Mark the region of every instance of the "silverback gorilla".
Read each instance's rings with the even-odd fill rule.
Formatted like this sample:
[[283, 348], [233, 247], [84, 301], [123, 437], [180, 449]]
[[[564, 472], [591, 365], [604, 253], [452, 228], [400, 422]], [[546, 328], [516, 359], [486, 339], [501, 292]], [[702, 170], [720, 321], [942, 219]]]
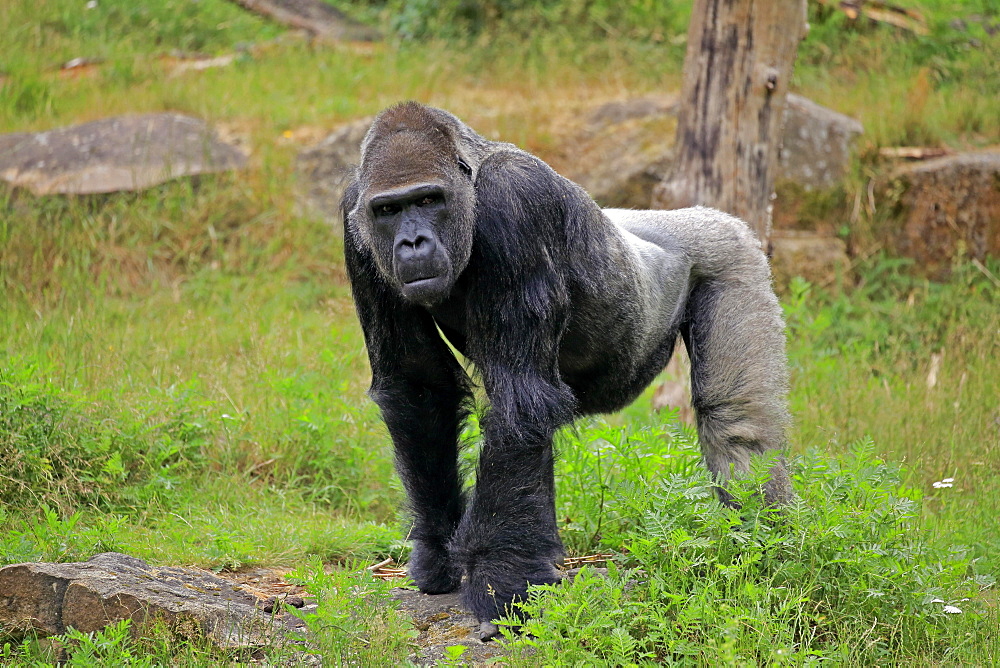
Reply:
[[[704, 461], [719, 482], [749, 470], [751, 456], [782, 448], [787, 420], [783, 322], [766, 259], [755, 237], [742, 221], [706, 207], [669, 211], [601, 210], [582, 188], [560, 176], [538, 158], [509, 144], [486, 140], [448, 112], [411, 102], [388, 108], [377, 117], [362, 144], [362, 157], [342, 200], [346, 264], [372, 367], [371, 396], [380, 408], [395, 447], [396, 465], [407, 492], [414, 523], [409, 573], [424, 593], [444, 593], [463, 587], [463, 599], [486, 629], [534, 584], [557, 582], [562, 551], [554, 510], [552, 435], [578, 415], [617, 411], [636, 398], [668, 362], [680, 334], [690, 355], [693, 402]], [[457, 461], [459, 434], [472, 402], [471, 381], [441, 335], [474, 364], [489, 402], [474, 490], [466, 496]], [[779, 457], [775, 457], [764, 495], [775, 505], [792, 498], [788, 477]], [[733, 500], [720, 488], [722, 502]]]

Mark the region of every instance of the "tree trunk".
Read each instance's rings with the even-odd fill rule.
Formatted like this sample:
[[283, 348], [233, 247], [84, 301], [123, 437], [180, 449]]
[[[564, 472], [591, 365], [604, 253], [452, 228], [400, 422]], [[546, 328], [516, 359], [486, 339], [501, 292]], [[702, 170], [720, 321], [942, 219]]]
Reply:
[[749, 222], [767, 249], [770, 234], [774, 176], [786, 95], [798, 44], [806, 30], [806, 0], [695, 0], [688, 36], [674, 165], [671, 175], [654, 190], [653, 205], [657, 208], [677, 208], [699, 204], [722, 209]]

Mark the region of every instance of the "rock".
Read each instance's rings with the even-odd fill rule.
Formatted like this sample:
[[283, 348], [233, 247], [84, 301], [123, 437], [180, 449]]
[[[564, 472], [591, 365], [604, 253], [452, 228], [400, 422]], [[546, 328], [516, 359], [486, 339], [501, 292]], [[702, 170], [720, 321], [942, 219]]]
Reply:
[[502, 648], [495, 642], [485, 643], [480, 639], [481, 633], [480, 622], [462, 607], [459, 592], [435, 595], [424, 594], [415, 590], [397, 588], [392, 591], [394, 597], [400, 604], [400, 611], [412, 617], [414, 625], [420, 634], [416, 640], [419, 649], [413, 660], [419, 665], [435, 665], [446, 657], [445, 648], [460, 645], [466, 648], [461, 657], [463, 664], [485, 665], [490, 658], [502, 656]]
[[554, 159], [553, 166], [565, 176], [583, 186], [602, 207], [649, 208], [652, 190], [668, 171], [673, 158], [673, 146], [676, 130], [676, 101], [674, 97], [651, 97], [601, 105], [589, 114], [583, 131], [564, 142], [564, 154]]
[[128, 617], [138, 626], [158, 620], [166, 622], [173, 631], [183, 637], [205, 636], [222, 648], [269, 646], [277, 633], [301, 626], [300, 621], [286, 614], [265, 614], [259, 607], [260, 599], [240, 586], [205, 571], [168, 567], [153, 567], [137, 558], [118, 553], [103, 553], [81, 563], [23, 563], [0, 568], [0, 634], [18, 637], [32, 631], [44, 636], [61, 634], [71, 627], [86, 633], [98, 630], [111, 623]]
[[[474, 615], [462, 608], [460, 592], [435, 595], [429, 595], [410, 589], [397, 588], [392, 590], [392, 595], [399, 603], [401, 612], [411, 617], [415, 627], [420, 633], [415, 642], [420, 649], [411, 659], [418, 665], [436, 665], [447, 656], [445, 648], [460, 645], [466, 648], [460, 658], [463, 665], [481, 666], [492, 665], [503, 665], [504, 647], [496, 642], [482, 640], [496, 637], [499, 630], [496, 625], [488, 622], [480, 624]], [[608, 568], [591, 564], [587, 567], [593, 572], [604, 577], [608, 575]], [[566, 569], [563, 576], [569, 579], [575, 578], [581, 571], [580, 566]]]
[[[601, 206], [644, 209], [651, 205], [653, 188], [668, 174], [673, 158], [677, 107], [676, 96], [651, 96], [602, 104], [588, 113], [564, 135], [560, 149], [544, 157], [559, 173], [583, 186]], [[846, 173], [851, 141], [862, 131], [859, 122], [791, 94], [786, 114], [785, 149], [778, 178], [801, 180], [804, 189], [827, 187], [837, 182]], [[369, 117], [343, 126], [319, 143], [302, 151], [296, 159], [301, 209], [333, 222], [340, 222], [338, 206], [345, 187], [349, 168], [359, 162], [359, 146], [373, 119]]]
[[212, 129], [202, 120], [174, 113], [158, 113], [115, 117], [39, 133], [18, 133], [0, 136], [0, 178], [15, 186], [26, 188], [37, 195], [105, 193], [126, 190], [141, 190], [178, 177], [244, 168], [248, 157], [237, 148], [220, 140]]
[[351, 168], [360, 162], [360, 144], [375, 117], [367, 117], [342, 126], [318, 143], [301, 151], [296, 158], [295, 168], [298, 185], [298, 200], [303, 212], [321, 217], [326, 220], [339, 223], [341, 219], [339, 209], [340, 200], [346, 187]]
[[982, 260], [987, 256], [1000, 256], [1000, 150], [965, 153], [902, 166], [895, 170], [881, 186], [882, 205], [891, 207], [893, 226], [882, 233], [883, 241], [897, 254], [914, 259], [919, 270], [934, 278], [946, 278], [954, 259], [960, 256]]
[[[651, 205], [653, 188], [668, 174], [671, 165], [675, 138], [677, 105], [674, 97], [648, 97], [601, 105], [589, 113], [581, 131], [568, 134], [563, 142], [564, 150], [552, 160], [554, 166], [567, 177], [581, 184], [603, 206], [644, 209]], [[846, 174], [852, 142], [863, 130], [856, 120], [825, 108], [797, 95], [788, 95], [777, 179], [793, 181], [807, 190], [828, 188], [837, 184]]]
[[808, 232], [784, 230], [774, 230], [771, 238], [772, 248], [772, 270], [775, 286], [778, 291], [786, 291], [793, 277], [799, 276], [816, 285], [827, 286], [835, 283], [838, 277], [846, 275], [850, 270], [850, 263], [845, 242], [837, 237], [819, 235]]
[[863, 132], [863, 127], [857, 120], [821, 106], [799, 95], [788, 94], [786, 105], [777, 179], [791, 181], [807, 190], [832, 188], [845, 177], [850, 160], [852, 144]]

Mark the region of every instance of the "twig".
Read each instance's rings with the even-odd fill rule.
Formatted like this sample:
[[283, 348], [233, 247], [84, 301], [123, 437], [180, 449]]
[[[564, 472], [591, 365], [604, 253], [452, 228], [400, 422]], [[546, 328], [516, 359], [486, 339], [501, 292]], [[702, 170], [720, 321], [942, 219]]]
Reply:
[[933, 147], [913, 147], [901, 146], [899, 147], [884, 147], [879, 149], [879, 156], [889, 158], [899, 158], [917, 160], [940, 157], [952, 154], [951, 150], [947, 148]]
[[990, 280], [993, 282], [996, 287], [1000, 288], [1000, 281], [978, 258], [972, 258], [971, 263]]
[[377, 571], [382, 568], [394, 562], [394, 558], [390, 557], [381, 562], [367, 567], [367, 570], [372, 571]]

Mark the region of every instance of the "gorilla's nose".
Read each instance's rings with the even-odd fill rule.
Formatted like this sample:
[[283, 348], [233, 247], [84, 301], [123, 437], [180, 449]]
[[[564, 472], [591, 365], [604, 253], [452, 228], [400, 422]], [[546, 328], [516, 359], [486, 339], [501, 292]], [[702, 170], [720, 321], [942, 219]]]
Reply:
[[397, 240], [395, 251], [397, 261], [402, 263], [421, 262], [432, 257], [436, 249], [437, 245], [436, 241], [432, 235], [424, 233], [417, 233], [411, 236], [402, 236]]

